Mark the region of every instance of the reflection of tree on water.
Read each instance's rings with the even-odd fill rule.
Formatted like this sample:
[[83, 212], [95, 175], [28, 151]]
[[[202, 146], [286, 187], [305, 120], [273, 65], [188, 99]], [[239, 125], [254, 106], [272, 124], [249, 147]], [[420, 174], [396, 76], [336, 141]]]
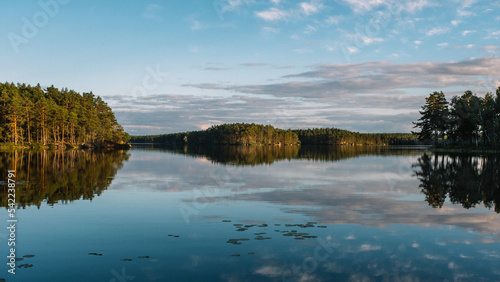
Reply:
[[[95, 195], [99, 195], [111, 184], [112, 178], [128, 158], [128, 154], [124, 151], [86, 151], [82, 150], [52, 151], [17, 151], [0, 153], [0, 175], [7, 175], [7, 170], [16, 170], [16, 202], [19, 207], [34, 205], [40, 206], [45, 199], [49, 205], [60, 201], [66, 202], [81, 199], [93, 199]], [[7, 207], [7, 186], [3, 181], [0, 190], [0, 202], [2, 207]]]
[[492, 208], [498, 213], [500, 213], [500, 158], [497, 156], [487, 156], [483, 157], [471, 156], [448, 156], [436, 154], [432, 156], [426, 154], [419, 158], [414, 167], [418, 168], [416, 175], [420, 181], [420, 187], [425, 195], [428, 203], [434, 207], [441, 207], [448, 195], [452, 203], [460, 203], [466, 209], [473, 207], [477, 204], [483, 203], [485, 207]]
[[392, 147], [380, 146], [335, 146], [331, 145], [309, 146], [243, 146], [233, 145], [211, 146], [183, 146], [179, 147], [171, 146], [137, 145], [133, 149], [152, 150], [163, 150], [174, 153], [197, 157], [203, 156], [215, 163], [234, 165], [238, 166], [251, 165], [270, 165], [276, 161], [296, 159], [302, 159], [318, 161], [336, 161], [368, 155], [409, 155], [419, 155], [422, 153], [417, 150], [409, 150], [401, 149], [393, 150]]

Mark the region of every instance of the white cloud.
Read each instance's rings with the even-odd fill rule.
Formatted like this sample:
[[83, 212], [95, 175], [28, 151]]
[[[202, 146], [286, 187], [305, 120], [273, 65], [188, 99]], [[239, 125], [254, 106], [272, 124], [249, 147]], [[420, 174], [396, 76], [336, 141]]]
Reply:
[[351, 46], [346, 48], [349, 53], [352, 54], [357, 53], [359, 50], [357, 47]]
[[326, 23], [331, 25], [333, 24], [337, 25], [345, 18], [342, 16], [330, 16], [326, 19]]
[[471, 33], [473, 33], [477, 31], [475, 30], [465, 30], [462, 32], [462, 36], [465, 36]]
[[449, 32], [449, 28], [447, 27], [436, 27], [426, 32], [428, 33], [425, 33], [429, 36], [438, 35], [443, 34]]
[[490, 51], [500, 51], [500, 47], [498, 46], [493, 46], [489, 45], [491, 46], [485, 46], [481, 48], [481, 50]]
[[407, 11], [411, 13], [415, 13], [416, 11], [420, 11], [424, 8], [426, 7], [435, 6], [435, 4], [427, 0], [418, 0], [416, 1], [408, 1], [402, 8]]
[[449, 45], [449, 43], [445, 42], [437, 44], [438, 47], [445, 47]]
[[321, 4], [317, 3], [311, 3], [303, 2], [299, 4], [301, 8], [303, 13], [306, 15], [310, 15], [318, 12], [318, 11], [322, 6]]
[[256, 16], [264, 20], [270, 21], [274, 21], [284, 19], [288, 16], [288, 13], [284, 11], [277, 8], [270, 8], [269, 10], [260, 12], [255, 12]]
[[474, 44], [467, 44], [469, 45], [465, 45], [464, 48], [469, 49], [473, 49], [474, 48]]
[[462, 22], [461, 20], [452, 20], [451, 23], [453, 26], [456, 26]]
[[382, 38], [372, 37], [368, 37], [365, 36], [361, 37], [362, 42], [366, 45], [370, 45], [374, 43], [379, 43], [384, 41], [384, 39]]
[[413, 42], [417, 45], [423, 44], [422, 43], [422, 41], [416, 40]]
[[281, 0], [271, 0], [272, 3], [276, 5], [280, 4]]
[[428, 7], [437, 5], [431, 1], [427, 0], [421, 0], [407, 1], [403, 3], [398, 1], [378, 0], [344, 0], [351, 8], [355, 13], [361, 13], [368, 12], [378, 7], [383, 6], [389, 6], [391, 10], [396, 11], [405, 11], [413, 14], [414, 13]]
[[386, 0], [344, 0], [352, 9], [354, 12], [359, 13], [363, 13], [365, 12], [370, 11], [374, 8], [386, 4]]

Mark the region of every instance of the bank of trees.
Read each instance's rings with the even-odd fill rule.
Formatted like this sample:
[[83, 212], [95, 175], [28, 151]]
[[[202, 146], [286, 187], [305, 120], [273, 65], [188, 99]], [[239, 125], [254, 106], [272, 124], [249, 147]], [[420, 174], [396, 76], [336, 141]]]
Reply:
[[33, 86], [24, 84], [0, 83], [0, 142], [11, 143], [16, 145], [31, 144], [85, 144], [90, 145], [103, 144], [107, 142], [118, 143], [124, 143], [130, 138], [117, 121], [110, 107], [99, 96], [95, 96], [92, 92], [81, 94], [67, 88], [59, 89], [51, 86], [44, 89], [39, 85]]
[[203, 131], [196, 131], [161, 135], [139, 136], [132, 136], [131, 142], [136, 143], [154, 143], [176, 145], [192, 144], [197, 145], [203, 144], [204, 145], [265, 145], [282, 144], [287, 145], [300, 143], [297, 134], [290, 130], [277, 129], [270, 125], [265, 125], [242, 123], [215, 125]]
[[294, 130], [302, 144], [307, 145], [315, 145], [319, 144], [324, 145], [412, 145], [416, 144], [417, 136], [410, 133], [363, 133], [355, 132], [334, 128], [315, 128], [313, 129], [304, 129]]
[[421, 118], [413, 124], [421, 131], [416, 133], [421, 141], [431, 141], [438, 145], [438, 139], [447, 140], [443, 143], [458, 145], [479, 147], [480, 146], [497, 148], [500, 144], [500, 87], [498, 87], [495, 94], [487, 93], [482, 97], [478, 96], [470, 91], [465, 91], [463, 95], [454, 96], [449, 103], [442, 92], [435, 92], [431, 94], [426, 98], [426, 102], [421, 111], [420, 110]]
[[354, 132], [333, 128], [321, 128], [309, 129], [289, 130], [277, 129], [270, 125], [264, 125], [241, 123], [216, 125], [204, 131], [199, 131], [159, 135], [139, 136], [133, 136], [130, 142], [139, 143], [154, 143], [176, 145], [192, 144], [247, 145], [299, 144], [310, 145], [407, 145], [414, 144], [417, 140], [416, 135], [409, 133], [377, 133], [371, 134]]

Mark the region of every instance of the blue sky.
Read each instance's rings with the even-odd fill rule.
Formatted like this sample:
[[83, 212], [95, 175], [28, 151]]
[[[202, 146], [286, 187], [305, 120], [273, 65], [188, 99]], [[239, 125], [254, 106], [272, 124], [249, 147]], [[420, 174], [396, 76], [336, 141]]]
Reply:
[[132, 135], [155, 134], [204, 129], [214, 124], [233, 122], [251, 122], [274, 125], [283, 128], [334, 127], [363, 132], [409, 132], [427, 95], [434, 91], [443, 91], [448, 99], [467, 90], [483, 95], [494, 91], [500, 84], [500, 1], [366, 0], [314, 0], [296, 1], [274, 0], [95, 1], [60, 0], [3, 1], [0, 22], [0, 76], [2, 81], [65, 87], [102, 96], [113, 109], [120, 123]]

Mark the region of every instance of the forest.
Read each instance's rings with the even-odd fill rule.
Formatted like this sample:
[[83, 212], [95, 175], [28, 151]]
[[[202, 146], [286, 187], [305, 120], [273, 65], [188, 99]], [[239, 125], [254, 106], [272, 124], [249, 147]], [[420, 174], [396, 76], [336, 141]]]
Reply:
[[98, 147], [113, 144], [123, 144], [128, 141], [129, 136], [117, 121], [110, 107], [99, 96], [95, 96], [92, 92], [79, 94], [73, 90], [55, 88], [53, 85], [44, 89], [39, 85], [33, 86], [24, 84], [0, 83], [0, 141], [6, 145], [39, 147], [50, 145], [82, 145], [90, 147]]
[[297, 134], [291, 130], [277, 129], [270, 125], [263, 125], [243, 123], [235, 123], [231, 124], [215, 125], [203, 131], [196, 131], [180, 133], [158, 135], [140, 136], [132, 136], [130, 142], [135, 143], [153, 143], [173, 145], [197, 145], [201, 144], [206, 145], [266, 145], [281, 144], [286, 145], [299, 144], [299, 140]]
[[416, 133], [421, 141], [433, 143], [436, 146], [445, 146], [495, 148], [499, 148], [500, 142], [500, 87], [497, 88], [495, 94], [487, 93], [482, 97], [478, 96], [470, 91], [465, 91], [464, 94], [452, 97], [451, 102], [448, 102], [443, 92], [434, 92], [427, 97], [425, 104], [420, 112], [421, 118], [413, 125], [421, 130]]
[[270, 125], [264, 125], [241, 123], [228, 124], [216, 125], [204, 131], [198, 131], [160, 135], [138, 136], [131, 136], [131, 143], [153, 143], [175, 145], [195, 144], [248, 145], [296, 144], [313, 145], [411, 145], [416, 144], [417, 139], [416, 135], [409, 133], [380, 133], [374, 134], [353, 132], [334, 128], [324, 128], [288, 130], [278, 129]]

